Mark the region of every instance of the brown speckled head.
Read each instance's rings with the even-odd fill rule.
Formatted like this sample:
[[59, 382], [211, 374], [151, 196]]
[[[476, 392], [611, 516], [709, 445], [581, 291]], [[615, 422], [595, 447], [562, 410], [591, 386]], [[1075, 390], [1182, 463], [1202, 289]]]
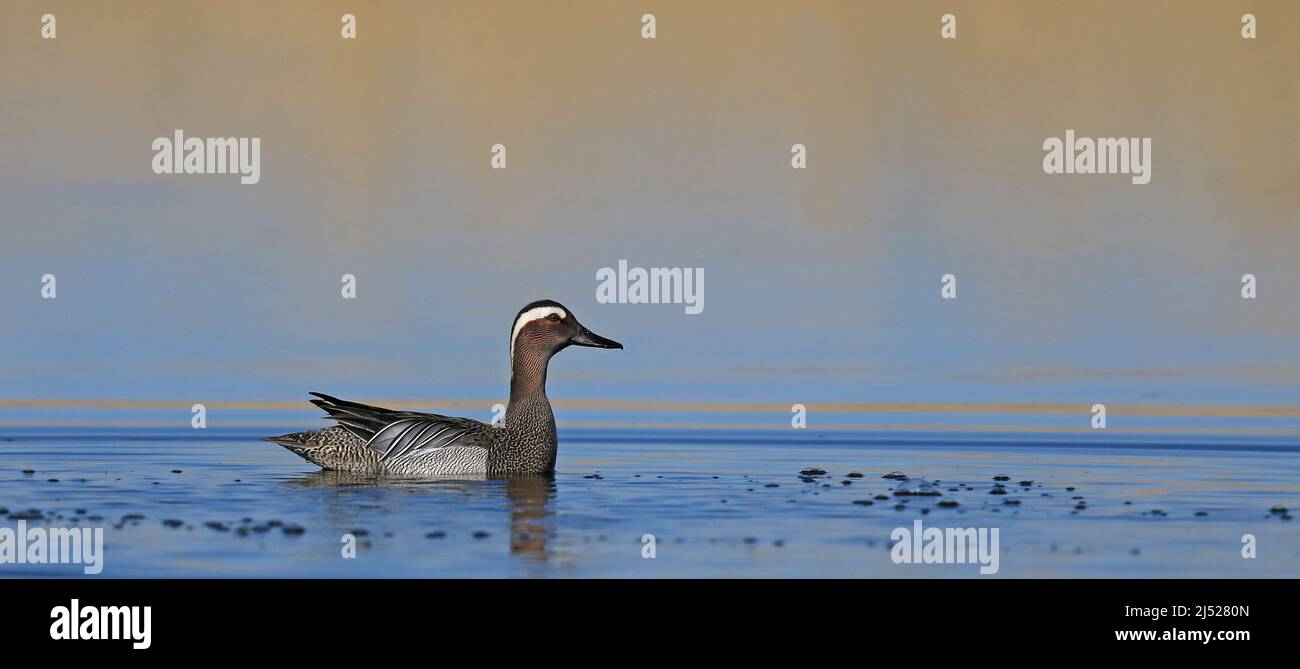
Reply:
[[587, 330], [564, 306], [552, 300], [540, 300], [531, 303], [522, 308], [516, 316], [511, 333], [511, 359], [522, 354], [544, 354], [545, 358], [570, 345], [604, 348], [623, 348], [620, 343], [600, 336]]
[[516, 317], [511, 330], [511, 360], [512, 364], [511, 401], [515, 402], [530, 396], [545, 397], [545, 384], [547, 368], [550, 359], [556, 352], [571, 345], [605, 348], [623, 348], [620, 343], [600, 336], [587, 330], [566, 307], [552, 300], [538, 300], [522, 308]]

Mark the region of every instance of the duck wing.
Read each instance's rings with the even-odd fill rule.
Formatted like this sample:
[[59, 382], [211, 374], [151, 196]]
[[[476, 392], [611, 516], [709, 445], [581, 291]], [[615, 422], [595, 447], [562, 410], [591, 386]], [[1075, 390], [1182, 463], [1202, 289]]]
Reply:
[[410, 411], [398, 411], [339, 399], [321, 393], [311, 392], [315, 398], [311, 402], [322, 409], [342, 427], [366, 442], [365, 446], [375, 451], [381, 462], [390, 462], [452, 446], [486, 448], [492, 440], [484, 438], [494, 427], [473, 419]]

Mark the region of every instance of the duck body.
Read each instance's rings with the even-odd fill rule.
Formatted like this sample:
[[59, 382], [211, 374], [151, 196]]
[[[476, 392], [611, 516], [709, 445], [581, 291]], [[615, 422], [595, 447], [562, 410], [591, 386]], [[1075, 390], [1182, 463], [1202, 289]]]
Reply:
[[558, 447], [554, 416], [544, 388], [550, 357], [569, 345], [622, 349], [622, 345], [589, 332], [557, 302], [547, 300], [530, 303], [517, 315], [511, 336], [511, 394], [503, 426], [494, 426], [473, 419], [420, 412], [394, 410], [343, 400], [317, 392], [312, 402], [338, 424], [321, 429], [266, 438], [324, 469], [379, 476], [434, 478], [469, 475], [497, 476], [554, 472]]

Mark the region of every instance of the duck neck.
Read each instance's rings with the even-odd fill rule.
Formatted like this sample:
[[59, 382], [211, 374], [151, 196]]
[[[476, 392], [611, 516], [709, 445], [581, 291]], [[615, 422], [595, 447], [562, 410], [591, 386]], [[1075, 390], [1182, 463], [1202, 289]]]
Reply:
[[510, 401], [504, 418], [510, 456], [523, 463], [527, 471], [550, 472], [555, 468], [557, 449], [557, 439], [554, 415], [545, 392], [545, 383], [549, 352], [530, 355], [516, 355], [512, 362], [512, 375]]
[[550, 352], [528, 351], [519, 351], [512, 359], [512, 373], [510, 391], [510, 402], [507, 411], [507, 416], [511, 407], [517, 407], [537, 400], [546, 401], [545, 385], [549, 360], [551, 356]]

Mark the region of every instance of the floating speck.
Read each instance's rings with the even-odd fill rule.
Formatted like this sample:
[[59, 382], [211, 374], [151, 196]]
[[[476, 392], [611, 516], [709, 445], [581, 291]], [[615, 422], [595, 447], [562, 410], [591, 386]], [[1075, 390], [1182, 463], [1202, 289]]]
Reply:
[[928, 481], [922, 478], [915, 479], [906, 479], [900, 482], [896, 487], [893, 493], [896, 496], [939, 496], [941, 493]]

